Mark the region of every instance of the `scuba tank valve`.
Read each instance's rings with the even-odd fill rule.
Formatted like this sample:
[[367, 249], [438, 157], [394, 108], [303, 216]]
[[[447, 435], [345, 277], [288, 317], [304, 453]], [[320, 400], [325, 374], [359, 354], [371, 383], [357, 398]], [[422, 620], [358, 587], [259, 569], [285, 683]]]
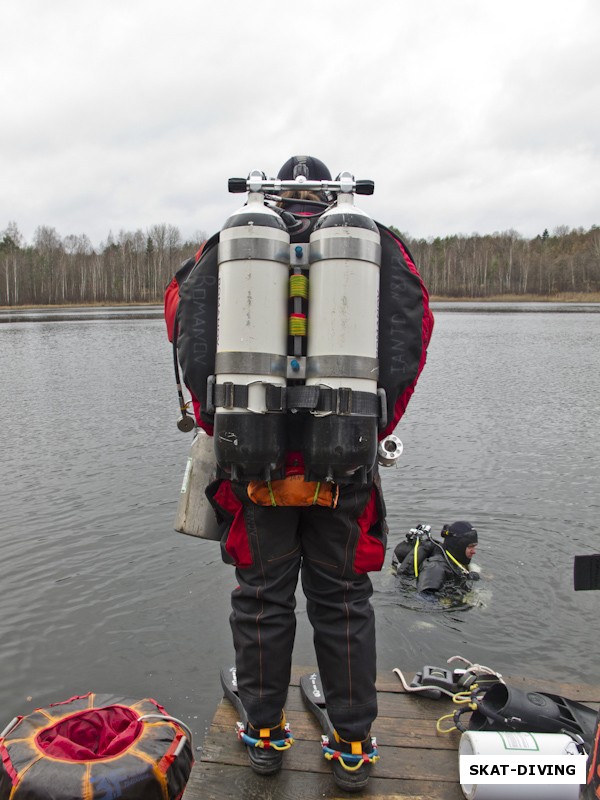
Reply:
[[390, 467], [396, 465], [403, 451], [403, 443], [399, 438], [392, 434], [390, 434], [380, 441], [378, 448], [378, 462], [380, 466]]

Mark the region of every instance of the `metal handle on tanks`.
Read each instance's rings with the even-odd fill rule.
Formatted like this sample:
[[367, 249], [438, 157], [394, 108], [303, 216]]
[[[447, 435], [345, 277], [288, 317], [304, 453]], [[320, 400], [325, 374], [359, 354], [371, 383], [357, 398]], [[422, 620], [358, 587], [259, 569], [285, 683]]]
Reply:
[[371, 196], [374, 192], [374, 182], [370, 180], [357, 180], [348, 172], [341, 173], [337, 180], [309, 180], [302, 176], [289, 180], [267, 179], [264, 173], [258, 170], [252, 170], [247, 178], [230, 178], [228, 182], [229, 193], [259, 192], [264, 193], [279, 193], [284, 191], [305, 190], [303, 191], [353, 193]]

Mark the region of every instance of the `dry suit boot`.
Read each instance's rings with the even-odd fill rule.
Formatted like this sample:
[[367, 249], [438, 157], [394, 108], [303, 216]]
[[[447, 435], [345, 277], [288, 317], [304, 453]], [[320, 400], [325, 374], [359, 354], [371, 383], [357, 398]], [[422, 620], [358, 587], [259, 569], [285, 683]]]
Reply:
[[267, 776], [272, 775], [280, 770], [283, 762], [283, 752], [290, 747], [293, 742], [283, 714], [280, 725], [273, 728], [256, 728], [248, 722], [243, 733], [240, 737], [247, 747], [250, 764], [253, 771], [258, 774]]
[[327, 712], [325, 697], [319, 673], [314, 672], [301, 677], [300, 682], [301, 695], [306, 706], [315, 716], [323, 732], [321, 743], [324, 757], [333, 764], [333, 776], [337, 786], [348, 792], [360, 792], [367, 786], [370, 775], [371, 765], [379, 759], [375, 739], [369, 736], [364, 741], [344, 741], [335, 730]]
[[332, 763], [334, 780], [338, 787], [348, 792], [362, 792], [368, 784], [372, 765], [378, 758], [375, 739], [369, 736], [363, 741], [357, 742], [344, 741], [335, 730], [333, 740], [329, 742], [329, 748], [324, 748], [326, 756], [329, 750]]
[[294, 742], [282, 711], [279, 725], [273, 728], [256, 728], [248, 720], [248, 716], [239, 696], [237, 681], [237, 672], [235, 667], [221, 669], [220, 677], [225, 696], [232, 704], [241, 718], [236, 724], [236, 730], [238, 738], [247, 748], [251, 767], [256, 774], [267, 775], [273, 775], [281, 769], [283, 757], [283, 751], [288, 749]]

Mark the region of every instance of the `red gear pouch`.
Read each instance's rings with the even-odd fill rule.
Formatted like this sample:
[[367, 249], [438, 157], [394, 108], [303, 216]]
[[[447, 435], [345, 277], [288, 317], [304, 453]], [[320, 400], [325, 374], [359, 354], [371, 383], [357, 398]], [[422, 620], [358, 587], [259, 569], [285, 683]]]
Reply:
[[353, 568], [356, 573], [361, 574], [373, 571], [381, 571], [385, 558], [386, 538], [379, 516], [377, 505], [377, 490], [374, 486], [371, 496], [364, 510], [357, 521], [360, 531], [359, 538], [355, 552], [353, 564]]

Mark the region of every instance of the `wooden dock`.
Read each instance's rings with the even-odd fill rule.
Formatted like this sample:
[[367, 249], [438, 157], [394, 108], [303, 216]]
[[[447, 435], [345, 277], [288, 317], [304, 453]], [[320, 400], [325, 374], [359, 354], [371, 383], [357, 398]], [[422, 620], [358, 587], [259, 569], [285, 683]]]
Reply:
[[[309, 667], [294, 669], [285, 711], [296, 743], [284, 755], [283, 769], [275, 777], [256, 776], [250, 768], [245, 747], [237, 740], [234, 731], [236, 713], [226, 698], [220, 701], [182, 800], [307, 800], [345, 798], [352, 796], [336, 787], [331, 774], [331, 767], [323, 757], [320, 744], [321, 731], [312, 715], [305, 708], [299, 691], [299, 677], [314, 670]], [[459, 782], [457, 749], [460, 736], [458, 732], [442, 735], [436, 732], [436, 719], [458, 708], [449, 699], [431, 700], [406, 693], [396, 675], [391, 672], [377, 677], [379, 715], [373, 728], [381, 759], [373, 768], [367, 790], [358, 796], [382, 800], [465, 800]], [[597, 707], [600, 702], [600, 688], [504, 677], [511, 686], [559, 694]]]

